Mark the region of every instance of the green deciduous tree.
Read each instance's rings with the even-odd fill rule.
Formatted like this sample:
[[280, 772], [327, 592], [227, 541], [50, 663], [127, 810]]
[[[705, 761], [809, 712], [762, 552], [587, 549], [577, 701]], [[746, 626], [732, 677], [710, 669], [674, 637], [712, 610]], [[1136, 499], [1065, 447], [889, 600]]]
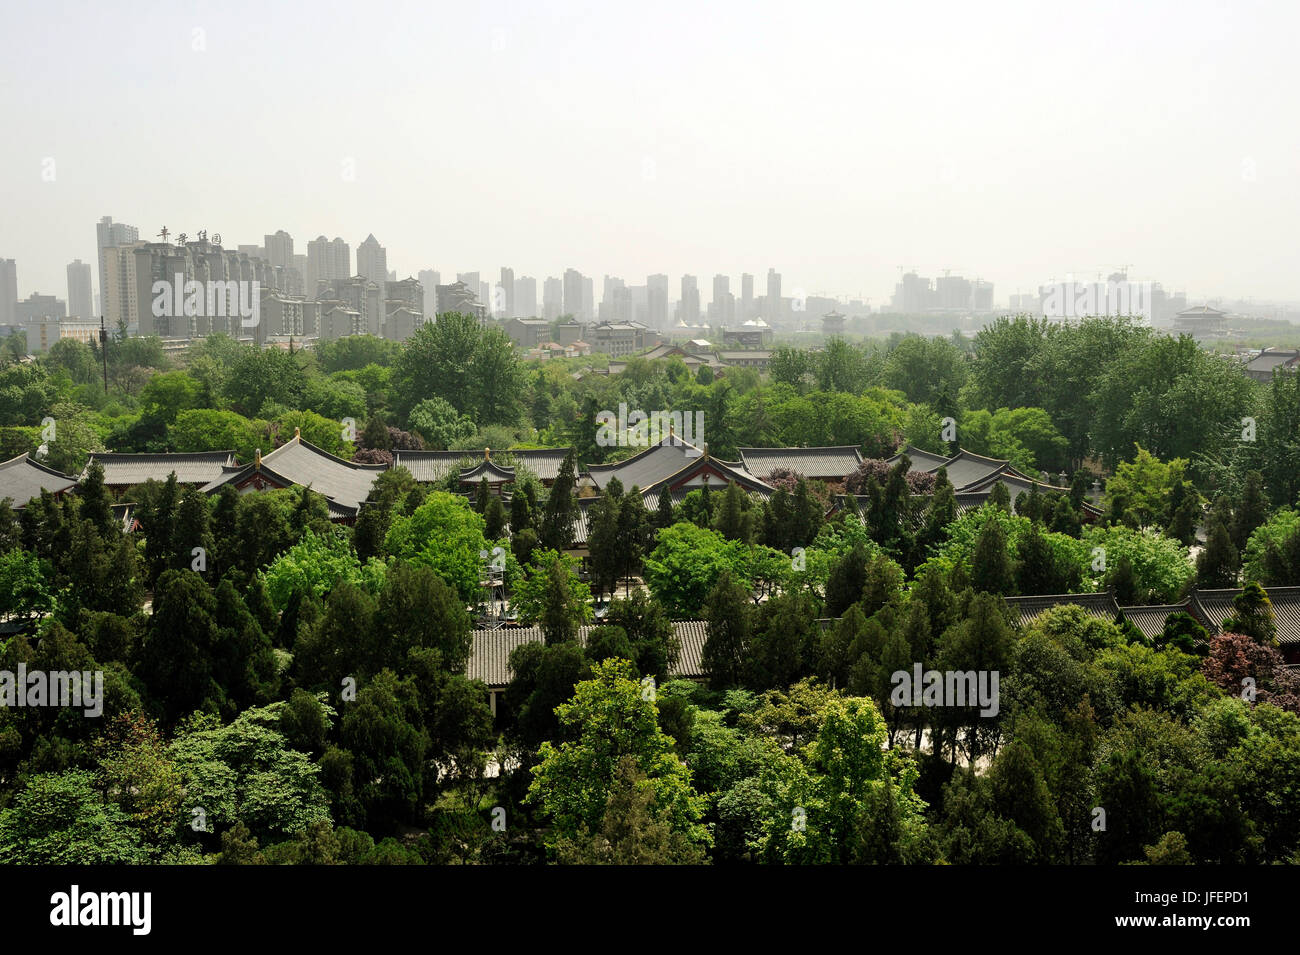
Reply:
[[632, 759], [654, 794], [651, 804], [670, 831], [680, 833], [689, 844], [708, 845], [709, 837], [700, 822], [703, 805], [691, 786], [691, 772], [674, 753], [672, 741], [659, 727], [655, 702], [645, 697], [630, 662], [614, 658], [593, 666], [592, 679], [578, 683], [572, 700], [555, 708], [561, 726], [573, 736], [557, 745], [543, 742], [528, 799], [553, 823], [555, 839], [575, 839], [602, 829], [610, 797], [618, 785], [618, 767], [624, 756]]

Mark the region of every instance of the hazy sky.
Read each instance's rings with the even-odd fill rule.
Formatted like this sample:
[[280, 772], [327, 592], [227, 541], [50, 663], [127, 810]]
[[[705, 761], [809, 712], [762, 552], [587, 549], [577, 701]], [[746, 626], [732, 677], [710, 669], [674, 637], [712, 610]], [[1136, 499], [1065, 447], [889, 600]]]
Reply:
[[0, 63], [0, 256], [17, 260], [20, 298], [35, 290], [66, 297], [65, 263], [95, 260], [94, 223], [103, 215], [155, 232], [219, 232], [229, 248], [286, 228], [300, 253], [320, 233], [356, 244], [373, 231], [401, 277], [427, 267], [495, 276], [503, 264], [539, 280], [572, 265], [596, 280], [608, 273], [642, 285], [647, 273], [695, 274], [707, 302], [713, 273], [754, 273], [760, 295], [769, 265], [784, 275], [784, 290], [886, 300], [903, 265], [932, 276], [944, 270], [994, 281], [996, 298], [1072, 272], [1082, 277], [1132, 262], [1131, 279], [1154, 279], [1191, 295], [1300, 299], [1300, 76], [1295, 65], [1300, 4], [1178, 2], [1096, 3], [547, 3], [244, 2], [7, 0], [0, 12], [6, 52]]

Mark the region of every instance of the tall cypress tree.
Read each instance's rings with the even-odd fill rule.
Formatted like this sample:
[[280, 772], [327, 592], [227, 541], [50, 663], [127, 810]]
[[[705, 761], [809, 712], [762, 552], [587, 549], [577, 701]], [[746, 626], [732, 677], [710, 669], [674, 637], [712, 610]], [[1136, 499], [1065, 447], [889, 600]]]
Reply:
[[671, 526], [674, 522], [674, 510], [671, 491], [666, 481], [661, 487], [659, 495], [655, 523], [658, 528], [665, 528]]
[[588, 539], [589, 561], [593, 586], [597, 594], [613, 593], [616, 587], [621, 568], [619, 532], [620, 499], [607, 493], [588, 508]]
[[941, 466], [936, 473], [935, 483], [926, 518], [926, 543], [933, 544], [941, 540], [945, 529], [957, 516], [957, 507], [954, 488], [947, 476], [946, 468]]
[[578, 507], [575, 496], [576, 478], [575, 472], [576, 464], [574, 452], [570, 450], [563, 460], [556, 480], [550, 490], [543, 517], [539, 539], [543, 548], [563, 551], [572, 547], [575, 533], [574, 526], [578, 511]]
[[1038, 524], [1031, 521], [1030, 528], [1020, 544], [1020, 558], [1016, 563], [1016, 581], [1020, 593], [1027, 596], [1059, 593], [1057, 576], [1054, 565], [1054, 555], [1049, 544], [1040, 532]]
[[790, 547], [810, 545], [820, 529], [823, 518], [821, 507], [809, 490], [806, 479], [800, 478], [796, 484], [792, 504], [793, 511], [791, 524], [792, 532], [788, 543]]
[[92, 461], [79, 488], [79, 495], [81, 502], [80, 517], [91, 521], [102, 536], [109, 540], [113, 538], [121, 531], [113, 515], [104, 484], [104, 473], [102, 465], [97, 461]]
[[1262, 474], [1257, 471], [1249, 471], [1240, 504], [1234, 513], [1231, 531], [1234, 544], [1239, 551], [1243, 551], [1252, 533], [1268, 519], [1268, 505], [1264, 493]]
[[1258, 643], [1270, 646], [1276, 646], [1275, 619], [1271, 601], [1266, 592], [1257, 582], [1250, 582], [1234, 600], [1234, 614], [1223, 621], [1222, 628], [1224, 632], [1239, 633], [1250, 637]]
[[1197, 586], [1203, 588], [1225, 588], [1235, 586], [1240, 565], [1239, 555], [1231, 540], [1231, 536], [1222, 519], [1215, 521], [1211, 527], [1204, 550], [1197, 556], [1196, 563]]
[[971, 584], [975, 591], [1008, 596], [1013, 595], [1015, 590], [1014, 576], [1005, 533], [999, 521], [995, 518], [989, 517], [978, 537], [972, 559]]
[[[652, 538], [652, 527], [649, 514], [645, 507], [643, 497], [638, 487], [634, 485], [621, 501], [618, 520], [619, 560], [619, 574], [625, 581], [641, 573], [644, 553], [649, 549]], [[625, 586], [625, 596], [629, 592]]]
[[1076, 538], [1080, 536], [1082, 525], [1081, 521], [1075, 510], [1071, 505], [1069, 497], [1065, 495], [1059, 495], [1052, 513], [1049, 527], [1051, 531], [1065, 534]]
[[1037, 482], [1031, 482], [1030, 491], [1017, 496], [1015, 511], [1021, 516], [1026, 517], [1036, 523], [1043, 520], [1043, 498], [1039, 492]]
[[510, 527], [512, 534], [517, 534], [532, 527], [533, 517], [529, 496], [522, 487], [516, 486], [511, 499], [510, 514]]
[[1139, 590], [1137, 578], [1130, 558], [1126, 555], [1122, 555], [1114, 562], [1107, 581], [1110, 588], [1113, 589], [1116, 602], [1122, 606], [1130, 606], [1139, 603]]
[[145, 551], [146, 573], [148, 583], [151, 588], [164, 571], [172, 567], [175, 559], [174, 545], [176, 517], [179, 493], [174, 471], [163, 484], [150, 480], [148, 501], [142, 508], [141, 520], [145, 535]]
[[208, 562], [210, 553], [213, 548], [208, 497], [192, 487], [187, 487], [181, 496], [174, 528], [173, 548], [176, 568], [198, 570], [194, 564], [199, 558], [193, 553], [196, 548], [203, 548], [202, 572], [206, 575], [210, 569]]
[[485, 524], [485, 537], [490, 541], [498, 540], [502, 535], [506, 524], [506, 517], [503, 505], [499, 496], [490, 494], [484, 510]]
[[764, 515], [763, 542], [768, 546], [788, 553], [793, 546], [792, 540], [794, 531], [793, 522], [793, 512], [789, 493], [784, 487], [778, 486], [769, 501]]
[[747, 544], [752, 542], [752, 520], [749, 516], [749, 508], [750, 502], [747, 494], [733, 481], [729, 483], [719, 507], [713, 519], [713, 528], [730, 540], [736, 540]]
[[865, 549], [858, 543], [832, 565], [825, 588], [826, 614], [831, 617], [841, 617], [847, 609], [861, 599], [867, 576], [867, 555]]
[[730, 571], [723, 571], [706, 600], [703, 611], [709, 626], [709, 636], [703, 648], [701, 661], [711, 686], [716, 689], [734, 687], [742, 682], [752, 639], [752, 614], [747, 589], [732, 578]]
[[1011, 513], [1011, 504], [1009, 492], [1005, 485], [1002, 481], [996, 480], [990, 491], [989, 501], [1008, 513]]

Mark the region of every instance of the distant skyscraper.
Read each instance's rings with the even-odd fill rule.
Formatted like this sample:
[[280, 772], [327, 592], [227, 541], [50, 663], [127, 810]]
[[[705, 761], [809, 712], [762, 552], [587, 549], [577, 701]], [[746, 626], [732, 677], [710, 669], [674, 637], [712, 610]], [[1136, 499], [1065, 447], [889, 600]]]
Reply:
[[[233, 291], [227, 283], [256, 283], [267, 296], [277, 291], [277, 272], [265, 259], [226, 249], [205, 239], [180, 244], [171, 242], [138, 243], [109, 250], [117, 255], [111, 264], [122, 278], [120, 296], [124, 304], [120, 318], [131, 331], [143, 335], [157, 334], [165, 338], [191, 339], [218, 332], [249, 340], [264, 338], [266, 326], [244, 326], [237, 311], [243, 304], [243, 293]], [[154, 282], [176, 283], [178, 275], [182, 281], [197, 283], [206, 302], [208, 294], [226, 299], [217, 313], [186, 314], [184, 309], [155, 314], [156, 295]], [[209, 283], [222, 283], [219, 291]], [[111, 292], [114, 273], [109, 272]], [[299, 311], [295, 309], [295, 328]]]
[[718, 273], [713, 280], [712, 297], [709, 311], [711, 320], [724, 326], [733, 324], [735, 319], [735, 303], [734, 298], [729, 289], [729, 277]]
[[67, 265], [68, 303], [69, 314], [84, 321], [94, 318], [92, 287], [92, 275], [90, 265], [78, 259]]
[[681, 281], [681, 294], [679, 306], [679, 323], [689, 325], [699, 325], [700, 311], [700, 300], [696, 276], [683, 275]]
[[294, 267], [294, 246], [292, 237], [283, 230], [279, 230], [273, 235], [264, 235], [264, 242], [265, 257], [272, 266], [286, 269]]
[[106, 246], [101, 253], [105, 286], [101, 289], [100, 312], [109, 328], [116, 328], [124, 323], [131, 329], [137, 321], [137, 297], [138, 293], [135, 250], [144, 246], [143, 241], [128, 244]]
[[594, 283], [592, 278], [584, 276], [583, 281], [582, 312], [581, 320], [586, 321], [591, 321], [595, 314]]
[[502, 267], [500, 274], [500, 295], [494, 294], [492, 302], [500, 307], [501, 317], [509, 318], [518, 317], [515, 310], [515, 281], [513, 269]]
[[382, 288], [388, 277], [388, 271], [386, 255], [386, 249], [379, 244], [372, 232], [358, 247], [356, 256], [357, 268], [357, 274], [362, 276], [376, 283]]
[[631, 300], [625, 283], [621, 278], [605, 275], [603, 282], [602, 298], [598, 310], [598, 319], [602, 322], [626, 323], [634, 317], [631, 308]]
[[424, 290], [424, 317], [428, 319], [434, 317], [438, 312], [436, 290], [441, 283], [440, 273], [431, 269], [418, 271], [417, 277]]
[[584, 311], [584, 300], [585, 284], [583, 275], [575, 269], [570, 268], [565, 271], [563, 281], [563, 312], [572, 316], [577, 322], [587, 320]]
[[99, 276], [100, 307], [110, 326], [116, 326], [118, 318], [127, 313], [127, 304], [123, 297], [126, 277], [121, 270], [121, 265], [129, 256], [111, 255], [116, 274], [110, 274], [108, 249], [134, 246], [139, 240], [138, 229], [133, 226], [113, 222], [111, 217], [105, 216], [96, 224], [97, 242], [97, 261]]
[[478, 271], [464, 273], [457, 273], [457, 281], [465, 284], [476, 296], [480, 285], [480, 275]]
[[752, 274], [743, 273], [741, 278], [742, 284], [740, 310], [740, 320], [748, 320], [754, 317], [754, 278]]
[[525, 276], [521, 276], [514, 281], [513, 303], [514, 317], [525, 318], [538, 317], [537, 302], [537, 283], [535, 278]]
[[891, 304], [892, 311], [904, 314], [920, 313], [933, 307], [936, 303], [935, 295], [929, 278], [919, 276], [914, 272], [908, 272], [901, 276], [901, 281], [896, 285]]
[[662, 331], [669, 326], [668, 297], [669, 277], [664, 274], [654, 274], [647, 277], [647, 324], [656, 330]]
[[781, 275], [775, 272], [774, 268], [769, 268], [767, 279], [767, 293], [765, 303], [767, 313], [765, 317], [769, 323], [773, 323], [781, 317], [782, 312], [781, 289]]
[[0, 325], [16, 325], [17, 286], [16, 279], [16, 262], [12, 259], [0, 259]]
[[349, 245], [339, 237], [329, 240], [321, 234], [314, 240], [308, 242], [306, 285], [305, 291], [309, 298], [317, 298], [317, 284], [351, 277], [351, 251]]
[[543, 317], [549, 321], [553, 321], [563, 313], [564, 293], [563, 281], [557, 277], [549, 277], [544, 281], [543, 292]]

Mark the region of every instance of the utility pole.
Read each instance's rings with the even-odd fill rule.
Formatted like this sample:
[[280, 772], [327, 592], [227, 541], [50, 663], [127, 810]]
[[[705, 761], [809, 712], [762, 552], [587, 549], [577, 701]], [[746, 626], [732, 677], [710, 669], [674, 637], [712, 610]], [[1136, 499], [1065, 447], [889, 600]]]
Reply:
[[100, 341], [101, 355], [103, 366], [103, 375], [105, 396], [107, 397], [108, 393], [107, 366], [107, 336], [104, 316], [101, 312], [101, 327], [99, 335]]

